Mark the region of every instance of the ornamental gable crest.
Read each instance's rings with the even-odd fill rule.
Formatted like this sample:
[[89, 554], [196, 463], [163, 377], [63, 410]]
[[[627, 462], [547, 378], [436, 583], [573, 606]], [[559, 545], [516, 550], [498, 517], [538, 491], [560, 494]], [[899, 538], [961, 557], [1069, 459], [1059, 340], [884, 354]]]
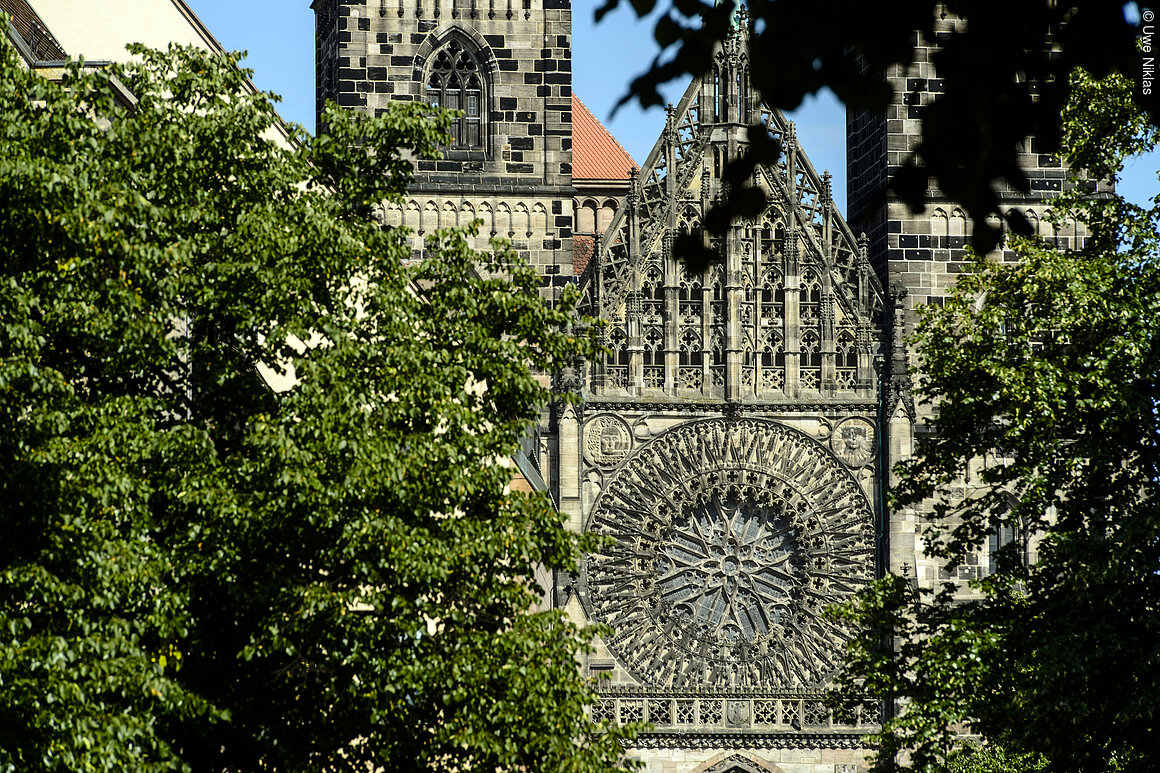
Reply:
[[[819, 177], [799, 143], [794, 126], [780, 111], [767, 107], [749, 85], [748, 24], [743, 15], [733, 35], [717, 53], [713, 71], [693, 81], [675, 109], [670, 105], [665, 130], [632, 183], [626, 204], [618, 211], [582, 278], [583, 310], [608, 322], [602, 333], [609, 354], [594, 364], [587, 393], [597, 398], [718, 399], [741, 402], [791, 402], [814, 398], [863, 399], [874, 396], [873, 358], [878, 348], [875, 332], [883, 306], [881, 287], [868, 262], [867, 242], [857, 239], [832, 202], [829, 174]], [[759, 126], [781, 145], [777, 161], [757, 167], [753, 182], [767, 197], [766, 211], [747, 221], [733, 223], [724, 237], [711, 237], [700, 228], [706, 212], [725, 195], [724, 167], [744, 151], [750, 127]], [[697, 235], [718, 258], [704, 274], [690, 273], [672, 252], [675, 240]]]

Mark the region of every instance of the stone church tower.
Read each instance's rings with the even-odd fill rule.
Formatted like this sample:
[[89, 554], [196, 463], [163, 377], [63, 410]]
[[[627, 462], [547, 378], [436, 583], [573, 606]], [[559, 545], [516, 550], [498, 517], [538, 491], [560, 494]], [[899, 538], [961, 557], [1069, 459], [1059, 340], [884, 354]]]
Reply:
[[[713, 73], [695, 80], [668, 116], [662, 136], [639, 170], [605, 169], [589, 180], [572, 177], [572, 141], [603, 136], [591, 125], [574, 134], [570, 70], [569, 0], [316, 0], [318, 96], [370, 112], [394, 100], [423, 100], [464, 110], [445, 160], [423, 164], [406, 207], [387, 212], [388, 221], [423, 231], [483, 217], [480, 247], [491, 234], [507, 236], [542, 272], [547, 297], [563, 282], [580, 282], [584, 312], [605, 318], [608, 355], [562, 374], [561, 380], [585, 398], [548, 416], [525, 460], [527, 478], [548, 489], [573, 528], [608, 535], [608, 547], [585, 559], [576, 576], [556, 576], [549, 598], [578, 620], [605, 623], [613, 632], [582, 665], [588, 674], [606, 676], [594, 714], [616, 722], [647, 721], [655, 727], [628, 751], [657, 773], [858, 773], [863, 770], [867, 735], [880, 716], [833, 717], [821, 700], [848, 633], [820, 616], [824, 607], [870, 582], [884, 568], [880, 412], [877, 368], [885, 300], [866, 241], [853, 233], [833, 204], [828, 176], [816, 173], [791, 123], [749, 89], [748, 35], [744, 22], [718, 53]], [[734, 224], [720, 240], [702, 234], [700, 221], [724, 192], [723, 170], [746, 147], [747, 127], [758, 122], [783, 144], [780, 158], [754, 175], [771, 202], [759, 218]], [[704, 275], [690, 274], [672, 253], [680, 235], [699, 235], [722, 259]]]
[[313, 0], [316, 17], [316, 93], [318, 106], [330, 99], [345, 107], [374, 113], [392, 101], [423, 101], [464, 112], [453, 127], [454, 140], [441, 161], [421, 161], [404, 207], [391, 206], [386, 213], [387, 223], [407, 225], [422, 236], [440, 227], [465, 225], [478, 218], [483, 221], [475, 247], [486, 250], [491, 236], [508, 237], [515, 249], [542, 271], [546, 298], [572, 277], [571, 84], [571, 0]]
[[[914, 214], [899, 200], [879, 195], [920, 141], [922, 107], [936, 100], [944, 87], [931, 59], [941, 38], [954, 33], [965, 22], [943, 12], [934, 22], [934, 41], [916, 33], [915, 63], [907, 67], [895, 66], [888, 77], [894, 88], [894, 100], [884, 113], [849, 112], [847, 118], [848, 199], [850, 223], [868, 235], [870, 260], [887, 291], [887, 312], [883, 317], [883, 338], [886, 343], [882, 413], [882, 470], [887, 470], [913, 453], [916, 436], [931, 415], [930, 407], [916, 403], [911, 393], [915, 354], [904, 344], [917, 325], [919, 307], [940, 304], [964, 267], [971, 227], [965, 212], [933, 183], [926, 195], [926, 211]], [[919, 536], [929, 522], [923, 512], [891, 512], [880, 545], [888, 571], [908, 576], [926, 588], [947, 582], [958, 583], [960, 593], [969, 593], [967, 582], [989, 575], [992, 557], [1001, 544], [1015, 537], [1009, 533], [991, 536], [988, 548], [973, 556], [951, 576], [940, 561], [923, 553]], [[1041, 239], [1064, 249], [1081, 247], [1087, 229], [1070, 217], [1057, 227], [1050, 217], [1053, 199], [1070, 186], [1068, 169], [1058, 157], [1038, 152], [1035, 138], [1027, 138], [1018, 162], [1030, 180], [1030, 190], [1024, 193], [1009, 186], [999, 194], [1002, 212], [1021, 212]], [[950, 493], [959, 500], [971, 494], [970, 476]], [[1018, 256], [1001, 248], [989, 257], [1013, 262]], [[1034, 560], [1034, 541], [1025, 560]]]

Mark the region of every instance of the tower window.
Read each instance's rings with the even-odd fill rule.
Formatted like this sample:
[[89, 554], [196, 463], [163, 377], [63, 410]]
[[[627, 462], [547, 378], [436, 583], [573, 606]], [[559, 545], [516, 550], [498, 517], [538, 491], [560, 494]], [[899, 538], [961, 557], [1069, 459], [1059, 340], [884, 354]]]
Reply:
[[462, 115], [451, 123], [452, 148], [469, 149], [482, 149], [484, 145], [484, 134], [483, 125], [485, 108], [484, 79], [475, 57], [457, 40], [451, 40], [433, 55], [426, 86], [427, 101], [434, 106], [461, 111]]

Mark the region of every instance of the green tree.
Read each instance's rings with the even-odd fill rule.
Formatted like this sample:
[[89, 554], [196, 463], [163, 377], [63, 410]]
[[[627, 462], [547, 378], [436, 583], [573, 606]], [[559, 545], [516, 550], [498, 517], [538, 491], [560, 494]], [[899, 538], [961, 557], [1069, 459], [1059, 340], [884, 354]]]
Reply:
[[[1055, 153], [1061, 140], [1059, 117], [1070, 97], [1069, 75], [1077, 66], [1101, 78], [1115, 71], [1132, 80], [1141, 76], [1142, 60], [1135, 41], [1141, 30], [1125, 17], [1126, 3], [1106, 0], [1026, 0], [1014, 3], [997, 0], [898, 0], [813, 3], [790, 0], [746, 0], [753, 29], [750, 37], [751, 77], [766, 103], [784, 110], [796, 109], [805, 97], [828, 87], [849, 109], [882, 112], [894, 96], [885, 76], [895, 67], [914, 63], [919, 39], [940, 43], [932, 58], [943, 84], [940, 96], [921, 110], [922, 135], [914, 155], [890, 183], [895, 193], [916, 211], [922, 211], [931, 176], [941, 191], [964, 205], [973, 220], [973, 240], [983, 253], [994, 247], [1000, 231], [988, 222], [988, 215], [1003, 217], [997, 192], [1007, 185], [1027, 193], [1031, 183], [1017, 160], [1026, 137], [1035, 136], [1042, 153]], [[641, 17], [663, 8], [655, 20], [655, 37], [660, 52], [649, 70], [636, 78], [621, 102], [636, 98], [644, 106], [662, 104], [659, 85], [711, 70], [715, 46], [727, 36], [737, 0], [605, 0], [596, 12], [597, 19], [624, 2]], [[764, 130], [750, 132], [751, 154], [735, 165], [735, 179], [742, 182], [752, 175], [753, 165], [770, 156]], [[1160, 126], [1160, 100], [1150, 97], [1140, 83], [1130, 97], [1155, 126]], [[736, 185], [730, 203], [730, 212], [762, 211], [743, 186]], [[960, 20], [951, 31], [935, 31], [936, 20], [950, 15]], [[1021, 218], [1007, 222], [1010, 230], [1030, 234], [1029, 224]], [[728, 226], [728, 217], [718, 219], [717, 231]]]
[[[885, 701], [895, 709], [882, 728], [878, 770], [893, 770], [899, 758], [913, 771], [943, 770], [964, 727], [1017, 754], [1040, 753], [1052, 771], [1152, 771], [1160, 765], [1156, 700], [1160, 685], [1160, 476], [1160, 205], [1144, 210], [1114, 196], [1086, 198], [1078, 189], [1060, 200], [1056, 215], [1076, 214], [1092, 231], [1082, 250], [1066, 250], [1014, 237], [1021, 260], [1014, 264], [977, 259], [942, 307], [926, 307], [914, 341], [923, 359], [918, 390], [937, 407], [931, 433], [920, 440], [916, 456], [896, 469], [901, 481], [892, 494], [893, 506], [932, 505], [936, 523], [924, 536], [928, 551], [953, 569], [1001, 535], [1012, 535], [994, 556], [995, 572], [973, 586], [978, 597], [963, 602], [950, 589], [922, 591], [902, 577], [885, 577], [840, 614], [863, 628], [839, 680], [849, 700]], [[1076, 98], [1064, 112], [1065, 144], [1070, 161], [1098, 175], [1115, 175], [1126, 154], [1156, 144], [1155, 128], [1133, 103], [1124, 78], [1097, 80], [1080, 73], [1072, 79]], [[972, 462], [981, 463], [969, 480], [974, 493], [964, 500], [950, 496]]]
[[[539, 301], [537, 274], [501, 246], [490, 257], [469, 251], [464, 232], [441, 231], [427, 240], [427, 259], [413, 266], [405, 232], [375, 222], [375, 206], [400, 199], [416, 156], [432, 157], [449, 119], [421, 105], [396, 106], [376, 119], [327, 110], [327, 135], [272, 141], [278, 122], [265, 94], [252, 94], [235, 60], [190, 49], [136, 50], [137, 63], [86, 73], [72, 66], [62, 88], [20, 67], [6, 44], [0, 48], [0, 594], [0, 771], [604, 770], [619, 764], [621, 730], [595, 733], [583, 710], [594, 695], [575, 665], [590, 636], [555, 611], [538, 611], [537, 566], [571, 566], [583, 546], [544, 497], [506, 492], [511, 472], [502, 465], [551, 396], [533, 375], [590, 351], [590, 343], [568, 333], [568, 300], [553, 309]], [[255, 367], [292, 370], [298, 384], [282, 394], [267, 388]], [[131, 108], [116, 100], [120, 81], [138, 100]]]
[[1013, 755], [997, 745], [986, 746], [973, 743], [966, 743], [953, 754], [949, 761], [949, 773], [1044, 773], [1046, 762], [1043, 758], [1032, 755]]

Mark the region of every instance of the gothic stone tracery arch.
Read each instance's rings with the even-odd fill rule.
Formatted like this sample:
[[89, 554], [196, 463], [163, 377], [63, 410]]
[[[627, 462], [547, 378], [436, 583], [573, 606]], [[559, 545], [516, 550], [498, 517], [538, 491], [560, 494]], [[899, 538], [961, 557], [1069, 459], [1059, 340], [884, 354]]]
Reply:
[[421, 77], [426, 101], [434, 106], [460, 111], [461, 115], [453, 120], [449, 130], [452, 138], [451, 149], [484, 150], [487, 145], [487, 136], [490, 83], [483, 53], [460, 29], [454, 29], [445, 35], [443, 40], [434, 48], [422, 69]]

